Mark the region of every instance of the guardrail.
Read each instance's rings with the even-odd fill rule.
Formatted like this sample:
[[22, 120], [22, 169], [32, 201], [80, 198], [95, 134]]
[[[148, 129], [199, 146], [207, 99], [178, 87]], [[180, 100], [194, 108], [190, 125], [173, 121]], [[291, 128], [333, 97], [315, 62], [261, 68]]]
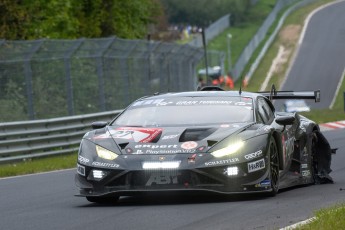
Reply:
[[5, 163], [40, 157], [71, 153], [77, 151], [82, 137], [87, 131], [91, 130], [91, 123], [95, 121], [110, 121], [123, 110], [116, 110], [113, 111], [91, 114], [66, 117], [40, 120], [0, 123], [0, 163]]

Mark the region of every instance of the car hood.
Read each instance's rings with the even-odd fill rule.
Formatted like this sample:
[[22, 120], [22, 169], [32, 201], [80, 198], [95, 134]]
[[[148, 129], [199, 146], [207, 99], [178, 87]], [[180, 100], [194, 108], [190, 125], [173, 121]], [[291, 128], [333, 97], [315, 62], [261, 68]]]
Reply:
[[237, 134], [251, 126], [254, 123], [236, 123], [234, 124], [225, 124], [209, 126], [174, 127], [134, 127], [108, 126], [102, 129], [94, 130], [87, 133], [84, 137], [98, 145], [118, 153], [127, 154], [168, 154], [205, 152], [227, 137]]

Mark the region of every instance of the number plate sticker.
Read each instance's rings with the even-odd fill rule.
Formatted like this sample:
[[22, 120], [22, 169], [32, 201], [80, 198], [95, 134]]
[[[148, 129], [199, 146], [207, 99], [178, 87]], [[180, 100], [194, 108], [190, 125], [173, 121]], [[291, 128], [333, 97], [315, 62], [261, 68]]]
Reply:
[[260, 160], [248, 163], [248, 171], [249, 173], [257, 171], [262, 169], [265, 168], [265, 161], [264, 159], [260, 159]]

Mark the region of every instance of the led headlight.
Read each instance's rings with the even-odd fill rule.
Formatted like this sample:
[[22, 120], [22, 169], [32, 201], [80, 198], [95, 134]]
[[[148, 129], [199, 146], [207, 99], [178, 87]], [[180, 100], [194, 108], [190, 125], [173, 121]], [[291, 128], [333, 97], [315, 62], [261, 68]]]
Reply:
[[117, 158], [118, 156], [118, 155], [98, 145], [96, 145], [96, 150], [98, 157], [108, 160], [113, 160]]
[[235, 153], [243, 147], [244, 143], [243, 141], [237, 141], [233, 143], [232, 143], [226, 147], [215, 151], [211, 153], [213, 156], [218, 158], [221, 157], [233, 154]]

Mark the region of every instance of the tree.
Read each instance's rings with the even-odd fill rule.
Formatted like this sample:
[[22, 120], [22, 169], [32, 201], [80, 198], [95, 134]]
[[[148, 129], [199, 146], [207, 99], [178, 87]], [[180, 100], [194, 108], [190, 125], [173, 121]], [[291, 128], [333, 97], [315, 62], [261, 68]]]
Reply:
[[221, 17], [225, 15], [230, 13], [232, 16], [232, 22], [236, 22], [238, 23], [242, 22], [245, 18], [246, 13], [251, 5], [251, 0], [215, 0], [211, 1], [205, 0], [162, 0], [162, 2], [170, 23], [175, 24], [189, 24], [201, 26], [207, 26]]
[[77, 1], [73, 0], [0, 0], [0, 38], [12, 40], [23, 39], [34, 39], [45, 38], [68, 39], [82, 37], [93, 38], [110, 36], [114, 35], [123, 38], [144, 38], [147, 33], [147, 25], [154, 22], [162, 12], [160, 5], [158, 0], [132, 0], [128, 1], [118, 0], [81, 0]]

